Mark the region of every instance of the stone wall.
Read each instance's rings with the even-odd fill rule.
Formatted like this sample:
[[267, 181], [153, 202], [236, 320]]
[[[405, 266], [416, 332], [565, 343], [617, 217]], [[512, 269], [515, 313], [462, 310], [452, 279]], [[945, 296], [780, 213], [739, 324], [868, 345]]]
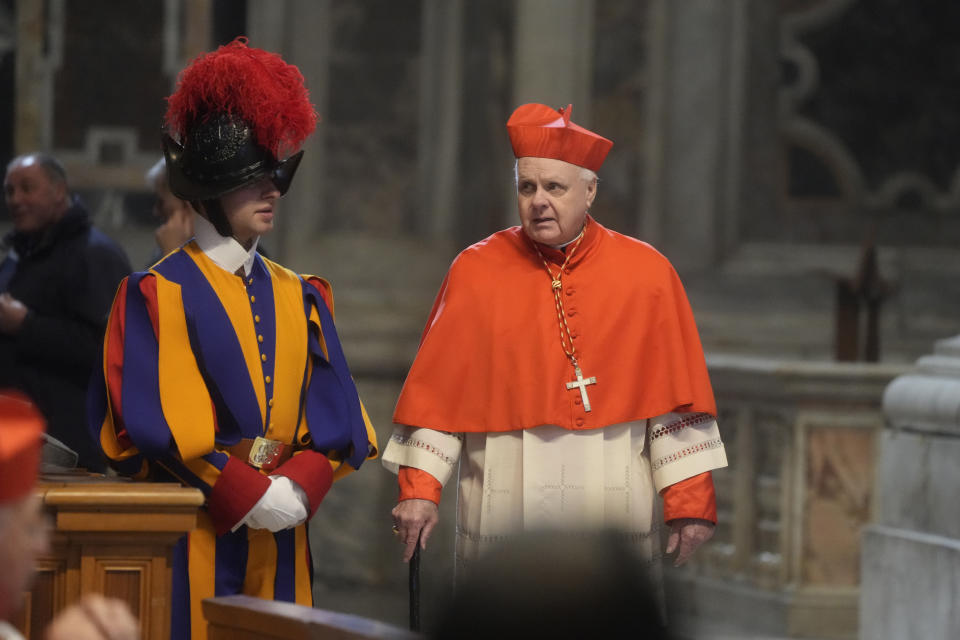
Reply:
[[905, 368], [899, 366], [819, 363], [713, 355], [707, 359], [719, 409], [719, 422], [731, 466], [714, 472], [718, 499], [718, 527], [714, 539], [699, 552], [688, 570], [667, 569], [668, 599], [674, 619], [682, 623], [699, 620], [707, 628], [718, 626], [771, 635], [824, 638], [856, 638], [860, 579], [860, 528], [872, 521], [876, 500], [875, 449], [884, 424], [880, 404], [883, 388]]

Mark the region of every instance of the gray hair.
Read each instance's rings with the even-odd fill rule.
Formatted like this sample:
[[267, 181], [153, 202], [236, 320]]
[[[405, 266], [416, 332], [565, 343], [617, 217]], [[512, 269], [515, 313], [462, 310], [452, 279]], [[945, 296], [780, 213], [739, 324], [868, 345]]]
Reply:
[[143, 176], [150, 187], [155, 187], [155, 185], [166, 177], [166, 166], [164, 157], [160, 157]]
[[7, 173], [18, 164], [22, 164], [29, 160], [41, 167], [53, 184], [62, 184], [67, 187], [67, 174], [62, 164], [56, 158], [49, 154], [41, 152], [35, 152], [18, 156], [12, 159], [8, 164], [6, 168]]
[[[598, 175], [593, 171], [584, 167], [577, 167], [580, 169], [579, 176], [585, 183], [599, 182]], [[514, 182], [516, 188], [519, 182], [518, 171], [518, 167], [519, 159], [515, 159], [514, 168]]]

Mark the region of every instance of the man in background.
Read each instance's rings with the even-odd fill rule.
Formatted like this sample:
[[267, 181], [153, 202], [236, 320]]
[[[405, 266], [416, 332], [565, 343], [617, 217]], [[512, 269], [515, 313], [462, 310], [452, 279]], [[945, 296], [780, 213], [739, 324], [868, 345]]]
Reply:
[[15, 229], [0, 241], [0, 331], [0, 387], [18, 388], [32, 398], [47, 419], [49, 434], [78, 452], [80, 466], [102, 471], [106, 466], [85, 428], [85, 392], [104, 332], [106, 319], [118, 282], [132, 270], [123, 248], [92, 227], [87, 209], [70, 194], [65, 170], [55, 158], [39, 152], [16, 157], [7, 166], [4, 182], [5, 201]]
[[[6, 621], [22, 603], [22, 596], [31, 583], [37, 557], [46, 552], [49, 544], [49, 525], [42, 511], [42, 505], [34, 490], [40, 458], [43, 419], [37, 410], [25, 397], [13, 392], [0, 391], [0, 568], [0, 640], [23, 640], [22, 634]], [[137, 623], [124, 602], [89, 593], [78, 603], [62, 611], [45, 631], [47, 640], [135, 640], [140, 637]]]
[[154, 216], [160, 220], [161, 224], [155, 231], [157, 249], [151, 258], [150, 265], [187, 242], [194, 234], [194, 211], [190, 203], [177, 197], [170, 191], [164, 158], [162, 156], [146, 174], [146, 180], [156, 196], [153, 211]]

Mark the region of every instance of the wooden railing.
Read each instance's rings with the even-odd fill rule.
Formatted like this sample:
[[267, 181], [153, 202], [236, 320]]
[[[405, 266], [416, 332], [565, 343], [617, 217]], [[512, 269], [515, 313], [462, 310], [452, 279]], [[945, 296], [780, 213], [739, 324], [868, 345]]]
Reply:
[[206, 599], [203, 603], [204, 615], [208, 622], [208, 640], [423, 640], [424, 636], [384, 623], [352, 615], [311, 608], [290, 603], [263, 600], [243, 595], [236, 595]]

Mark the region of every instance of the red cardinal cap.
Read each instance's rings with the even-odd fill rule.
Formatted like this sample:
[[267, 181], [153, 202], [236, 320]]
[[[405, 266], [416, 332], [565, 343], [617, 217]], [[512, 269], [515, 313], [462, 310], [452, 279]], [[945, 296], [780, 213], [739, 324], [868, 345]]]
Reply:
[[45, 428], [44, 418], [32, 403], [24, 396], [15, 392], [0, 391], [0, 505], [18, 500], [30, 494], [36, 482], [41, 455], [42, 438]]
[[613, 145], [612, 141], [596, 134], [570, 121], [572, 105], [556, 110], [543, 104], [531, 103], [522, 105], [515, 110], [507, 122], [507, 129], [516, 158], [527, 157], [541, 157], [561, 160], [596, 172], [600, 168]]

